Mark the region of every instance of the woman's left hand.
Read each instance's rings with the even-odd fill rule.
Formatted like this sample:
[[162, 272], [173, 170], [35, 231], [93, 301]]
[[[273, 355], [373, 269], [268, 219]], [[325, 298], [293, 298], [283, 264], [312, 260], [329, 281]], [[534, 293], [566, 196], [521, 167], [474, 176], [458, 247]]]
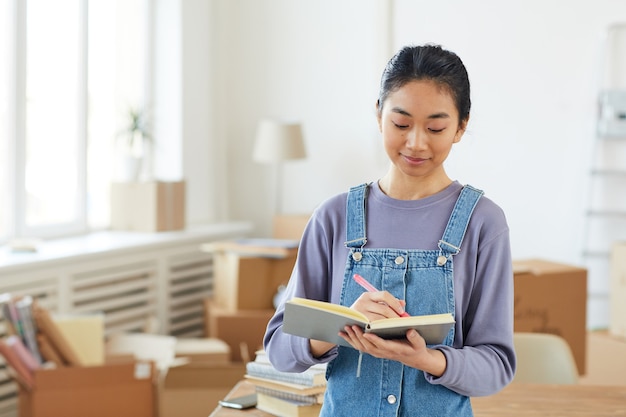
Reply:
[[427, 348], [424, 338], [420, 336], [418, 332], [412, 329], [407, 331], [405, 339], [386, 340], [370, 333], [366, 333], [358, 326], [346, 326], [344, 330], [339, 335], [350, 344], [353, 348], [378, 358], [383, 358], [398, 361], [408, 366], [422, 370], [434, 376], [438, 377], [442, 375], [446, 368], [446, 358], [440, 350]]

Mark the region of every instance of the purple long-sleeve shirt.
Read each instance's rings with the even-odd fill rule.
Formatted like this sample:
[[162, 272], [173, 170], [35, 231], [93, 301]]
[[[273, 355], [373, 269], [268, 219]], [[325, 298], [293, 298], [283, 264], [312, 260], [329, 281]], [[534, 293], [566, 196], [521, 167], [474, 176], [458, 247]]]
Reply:
[[[482, 196], [474, 210], [459, 253], [453, 257], [456, 328], [453, 346], [437, 347], [445, 354], [447, 365], [444, 374], [440, 377], [424, 374], [430, 383], [443, 385], [456, 392], [470, 396], [490, 395], [498, 391], [511, 381], [515, 370], [515, 356], [513, 344], [513, 277], [508, 225], [503, 210], [489, 199]], [[339, 303], [346, 261], [349, 251], [344, 244], [346, 237], [346, 192], [324, 201], [314, 212], [303, 234], [295, 266], [283, 298], [283, 302], [295, 296]], [[456, 181], [441, 192], [420, 200], [397, 200], [384, 195], [376, 182], [369, 186], [366, 229], [368, 248], [387, 248], [436, 250], [462, 186]], [[268, 325], [264, 340], [264, 346], [273, 365], [283, 371], [300, 372], [317, 363], [331, 361], [336, 355], [336, 347], [320, 358], [312, 357], [307, 339], [283, 333], [282, 328], [284, 306], [282, 301]]]

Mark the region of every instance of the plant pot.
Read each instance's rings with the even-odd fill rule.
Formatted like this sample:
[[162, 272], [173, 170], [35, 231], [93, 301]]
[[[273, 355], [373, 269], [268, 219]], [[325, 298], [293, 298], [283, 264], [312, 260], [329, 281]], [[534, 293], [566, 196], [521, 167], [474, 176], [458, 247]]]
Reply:
[[121, 159], [120, 176], [120, 180], [123, 182], [137, 182], [140, 176], [142, 165], [142, 158], [133, 156], [126, 156]]

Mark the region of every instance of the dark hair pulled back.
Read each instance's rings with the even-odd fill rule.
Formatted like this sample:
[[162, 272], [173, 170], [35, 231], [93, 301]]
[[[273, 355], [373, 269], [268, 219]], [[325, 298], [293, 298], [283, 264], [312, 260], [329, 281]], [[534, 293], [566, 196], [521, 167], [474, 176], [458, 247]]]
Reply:
[[444, 49], [438, 45], [429, 44], [420, 46], [406, 46], [401, 49], [389, 60], [382, 74], [378, 103], [379, 114], [389, 94], [396, 91], [404, 85], [413, 81], [428, 80], [434, 82], [446, 90], [452, 96], [459, 114], [459, 121], [468, 121], [471, 106], [469, 78], [465, 67], [460, 58], [454, 53]]

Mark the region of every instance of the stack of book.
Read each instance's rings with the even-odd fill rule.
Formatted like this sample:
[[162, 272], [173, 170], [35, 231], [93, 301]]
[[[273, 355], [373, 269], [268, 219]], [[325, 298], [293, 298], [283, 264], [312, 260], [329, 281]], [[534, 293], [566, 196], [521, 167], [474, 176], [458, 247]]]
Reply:
[[43, 308], [29, 296], [19, 297], [13, 297], [9, 293], [0, 294], [0, 311], [4, 318], [6, 336], [0, 339], [0, 354], [4, 359], [7, 371], [17, 383], [28, 389], [33, 388], [35, 371], [45, 365], [56, 366], [69, 366], [82, 365], [81, 360], [47, 310]]
[[248, 382], [254, 385], [257, 395], [257, 408], [262, 411], [282, 417], [317, 417], [320, 411], [326, 386], [326, 365], [316, 365], [301, 373], [282, 372], [277, 370], [270, 364], [264, 351], [257, 351], [255, 360], [246, 364], [246, 373], [245, 377]]

